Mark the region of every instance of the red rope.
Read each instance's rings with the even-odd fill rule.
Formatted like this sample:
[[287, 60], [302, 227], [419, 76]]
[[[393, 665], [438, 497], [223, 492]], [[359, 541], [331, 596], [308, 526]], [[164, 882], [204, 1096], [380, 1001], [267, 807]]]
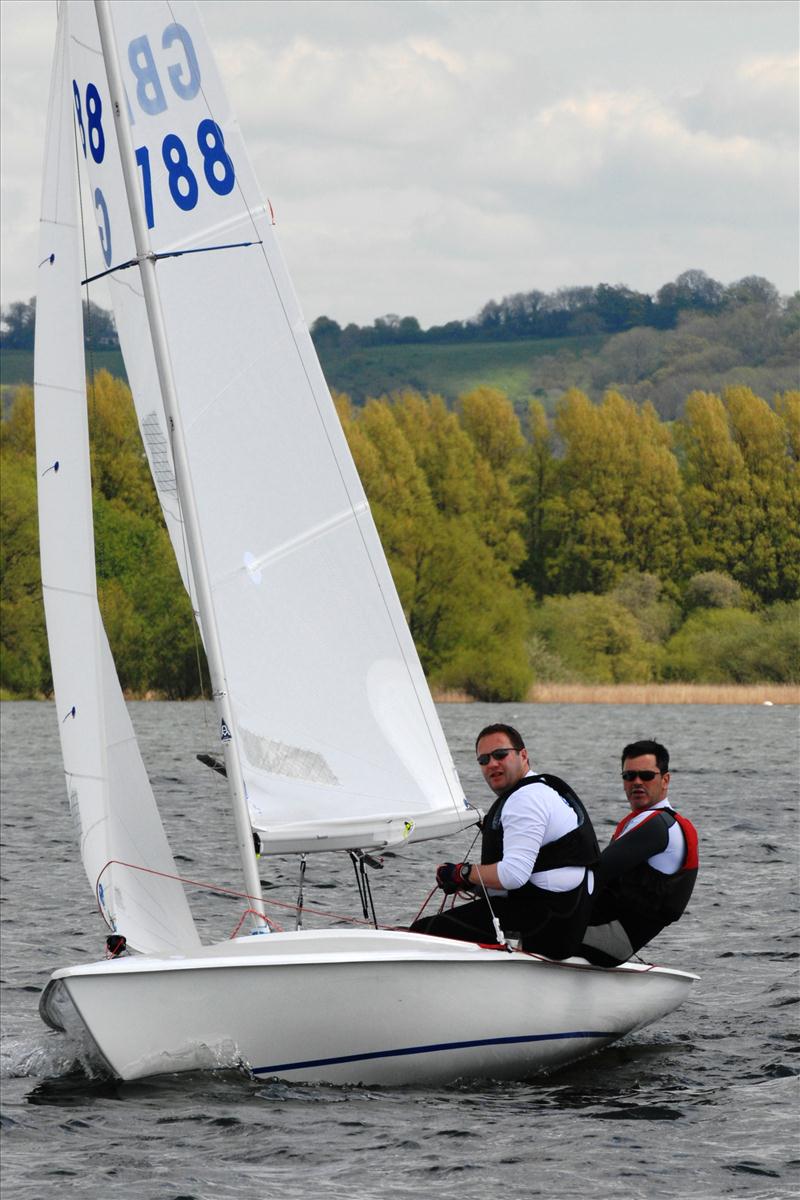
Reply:
[[[95, 888], [96, 896], [101, 877], [110, 866], [118, 865], [153, 875], [171, 879], [187, 884], [243, 899], [257, 899], [246, 893], [212, 884], [118, 860], [109, 860], [98, 874]], [[373, 927], [371, 922], [322, 910], [311, 909], [271, 899], [268, 901], [271, 905], [358, 925]], [[253, 909], [248, 907], [244, 912], [234, 931], [229, 937], [235, 937], [247, 916], [253, 914], [265, 919], [271, 928], [282, 931], [280, 925]], [[435, 886], [428, 894], [416, 917], [415, 922], [421, 916], [437, 889]], [[528, 952], [519, 948], [515, 952], [544, 961], [553, 961], [533, 952]], [[482, 948], [504, 950], [508, 948], [495, 944], [481, 944]], [[97, 895], [98, 909], [108, 926], [112, 928], [104, 913]], [[380, 926], [384, 929], [405, 931], [401, 926]], [[563, 964], [580, 969], [596, 969], [587, 964], [587, 968], [574, 964]], [[442, 911], [448, 897], [443, 895], [439, 911]], [[451, 898], [451, 906], [455, 903], [455, 894]], [[652, 964], [647, 964], [648, 969], [653, 969]], [[554, 965], [560, 965], [556, 959]]]
[[[421, 907], [416, 915], [412, 924], [418, 920], [419, 920], [437, 889], [437, 885], [435, 885], [428, 894]], [[444, 897], [442, 902], [444, 904]]]
[[[213, 884], [119, 860], [109, 860], [98, 874], [95, 887], [98, 909], [109, 928], [113, 928], [103, 910], [99, 897], [99, 889], [101, 877], [110, 866], [117, 865], [156, 876], [175, 880], [185, 884], [214, 891], [221, 894], [252, 901], [262, 899], [243, 892], [226, 888]], [[300, 906], [270, 898], [266, 903], [296, 912], [300, 912], [361, 926], [372, 927], [372, 922], [337, 913]], [[237, 927], [237, 932], [245, 918], [252, 909], [247, 909]]]
[[271, 931], [283, 932], [282, 926], [272, 920], [257, 910], [248, 907], [243, 913], [233, 932], [229, 936], [230, 941], [236, 937], [244, 921], [248, 915], [253, 915], [265, 921]]

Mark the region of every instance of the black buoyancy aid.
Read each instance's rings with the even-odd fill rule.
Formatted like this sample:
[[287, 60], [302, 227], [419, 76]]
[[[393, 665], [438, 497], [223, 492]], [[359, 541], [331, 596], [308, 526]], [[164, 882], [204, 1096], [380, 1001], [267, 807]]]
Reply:
[[540, 847], [532, 870], [535, 872], [569, 866], [593, 866], [599, 859], [599, 847], [590, 818], [582, 802], [572, 788], [560, 778], [547, 774], [540, 774], [533, 776], [526, 776], [497, 797], [482, 822], [481, 864], [488, 864], [501, 861], [503, 857], [503, 830], [501, 818], [502, 810], [509, 797], [521, 787], [537, 783], [541, 783], [557, 792], [576, 814], [578, 822], [577, 827], [554, 841]]
[[[663, 919], [664, 923], [671, 923], [679, 919], [686, 907], [693, 892], [699, 865], [698, 833], [692, 823], [680, 814], [669, 808], [654, 809], [646, 821], [662, 816], [668, 828], [677, 822], [683, 833], [686, 845], [686, 852], [683, 864], [672, 876], [659, 871], [646, 862], [627, 872], [614, 883], [613, 889], [619, 900], [636, 911], [638, 906], [644, 904], [653, 912], [657, 912]], [[620, 821], [612, 836], [612, 842], [622, 836], [628, 824], [638, 813], [633, 811]]]

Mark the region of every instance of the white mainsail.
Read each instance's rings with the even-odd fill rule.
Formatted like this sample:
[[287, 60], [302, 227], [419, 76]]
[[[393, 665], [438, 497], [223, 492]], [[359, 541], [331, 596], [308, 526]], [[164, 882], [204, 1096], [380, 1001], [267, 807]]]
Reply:
[[[80, 287], [74, 141], [67, 52], [67, 7], [61, 11], [50, 96], [43, 185], [34, 378], [42, 581], [55, 693], [68, 794], [78, 829], [83, 863], [106, 919], [137, 950], [154, 953], [184, 950], [200, 944], [181, 884], [154, 872], [176, 873], [119, 685], [99, 611], [97, 599]], [[148, 873], [119, 864], [147, 865]]]
[[[125, 84], [132, 134], [168, 340], [234, 727], [252, 817], [268, 851], [377, 846], [451, 832], [470, 820], [457, 777], [358, 477], [279, 250], [273, 230], [193, 4], [141, 1], [113, 5], [114, 32]], [[70, 47], [76, 109], [120, 336], [145, 444], [174, 547], [191, 595], [195, 591], [186, 558], [168, 426], [160, 399], [138, 271], [116, 269], [135, 255], [95, 16], [89, 3], [77, 3]]]

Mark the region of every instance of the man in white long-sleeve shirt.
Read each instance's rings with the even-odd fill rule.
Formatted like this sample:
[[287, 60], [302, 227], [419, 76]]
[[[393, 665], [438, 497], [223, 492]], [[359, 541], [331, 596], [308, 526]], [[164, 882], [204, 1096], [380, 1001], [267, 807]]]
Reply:
[[465, 890], [478, 898], [415, 923], [412, 930], [465, 940], [489, 943], [497, 941], [493, 917], [497, 918], [505, 935], [519, 935], [523, 949], [555, 958], [569, 957], [580, 944], [590, 909], [593, 878], [591, 869], [599, 853], [591, 822], [581, 801], [566, 783], [554, 776], [533, 774], [521, 734], [511, 726], [496, 723], [482, 730], [476, 742], [477, 759], [487, 783], [498, 797], [484, 819], [480, 865], [444, 863], [437, 870], [437, 883], [447, 895]]

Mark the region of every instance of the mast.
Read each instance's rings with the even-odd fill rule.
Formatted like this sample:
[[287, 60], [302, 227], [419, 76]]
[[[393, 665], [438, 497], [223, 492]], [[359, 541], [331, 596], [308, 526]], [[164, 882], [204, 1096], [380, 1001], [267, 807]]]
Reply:
[[111, 99], [123, 173], [146, 309], [165, 414], [170, 426], [176, 483], [182, 509], [189, 560], [194, 581], [209, 667], [214, 702], [220, 726], [225, 762], [246, 889], [257, 912], [265, 916], [261, 887], [253, 841], [244, 780], [235, 734], [235, 728], [192, 483], [180, 409], [178, 404], [154, 260], [143, 202], [138, 184], [137, 169], [109, 0], [95, 0], [95, 9]]

